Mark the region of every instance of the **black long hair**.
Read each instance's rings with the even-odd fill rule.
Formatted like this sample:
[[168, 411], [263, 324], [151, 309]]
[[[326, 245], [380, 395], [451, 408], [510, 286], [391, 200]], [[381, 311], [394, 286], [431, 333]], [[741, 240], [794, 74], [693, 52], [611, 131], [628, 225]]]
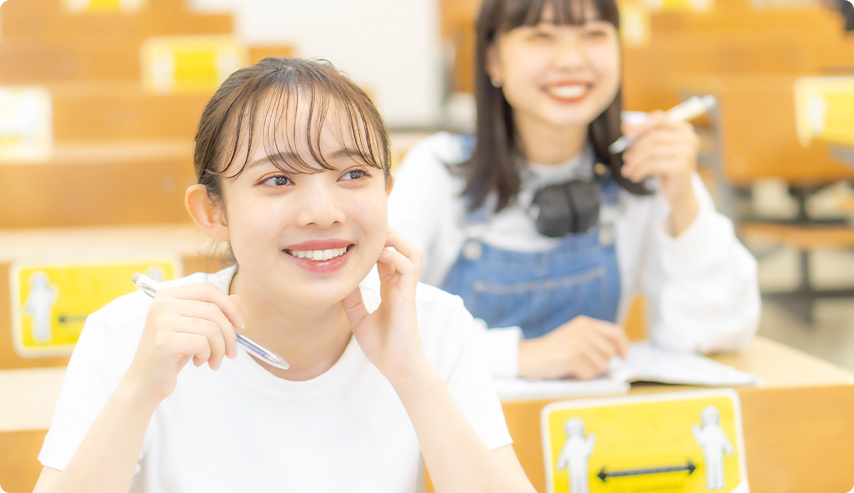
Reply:
[[[521, 184], [521, 163], [524, 152], [520, 147], [512, 108], [506, 100], [501, 89], [493, 86], [487, 71], [487, 49], [495, 43], [498, 35], [521, 26], [533, 26], [540, 23], [544, 7], [551, 6], [556, 24], [582, 25], [585, 20], [584, 9], [587, 0], [483, 0], [476, 24], [475, 73], [474, 82], [477, 113], [474, 147], [470, 158], [462, 165], [467, 184], [463, 193], [470, 199], [469, 207], [473, 209], [480, 207], [491, 192], [497, 193], [496, 212], [508, 206], [519, 192]], [[596, 159], [610, 168], [612, 176], [621, 187], [636, 195], [646, 195], [650, 193], [644, 186], [624, 178], [620, 171], [623, 164], [622, 154], [612, 155], [608, 150], [608, 145], [621, 137], [622, 92], [620, 88], [614, 100], [588, 127], [588, 137], [592, 144]], [[615, 0], [590, 0], [602, 19], [619, 28], [619, 14]]]

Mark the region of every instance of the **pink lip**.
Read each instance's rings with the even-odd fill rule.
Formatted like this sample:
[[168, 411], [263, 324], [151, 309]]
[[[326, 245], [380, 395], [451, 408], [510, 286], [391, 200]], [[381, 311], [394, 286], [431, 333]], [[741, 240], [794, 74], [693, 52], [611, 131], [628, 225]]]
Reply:
[[568, 104], [577, 103], [587, 98], [589, 91], [586, 91], [582, 96], [575, 98], [563, 98], [556, 96], [548, 90], [551, 87], [573, 86], [580, 85], [589, 87], [593, 85], [585, 81], [565, 80], [562, 81], [546, 85], [543, 90], [549, 98], [555, 101]]
[[347, 247], [353, 243], [347, 240], [330, 238], [331, 239], [323, 239], [309, 240], [285, 247], [285, 249], [290, 250], [305, 251], [314, 250], [337, 249]]
[[[282, 251], [287, 258], [306, 271], [317, 274], [326, 274], [334, 272], [342, 268], [348, 262], [352, 249], [356, 247], [349, 241], [338, 239], [322, 239], [318, 240], [310, 240], [291, 245], [284, 249]], [[342, 255], [328, 260], [318, 261], [303, 258], [299, 258], [289, 254], [286, 250], [293, 251], [295, 250], [300, 251], [321, 250], [345, 248], [348, 250]]]

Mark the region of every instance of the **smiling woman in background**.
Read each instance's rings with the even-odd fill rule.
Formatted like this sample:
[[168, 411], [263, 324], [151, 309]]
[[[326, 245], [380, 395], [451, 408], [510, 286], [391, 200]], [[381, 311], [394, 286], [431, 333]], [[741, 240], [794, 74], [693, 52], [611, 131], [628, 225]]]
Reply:
[[[475, 80], [477, 123], [474, 136], [439, 134], [424, 140], [409, 153], [396, 174], [397, 185], [390, 199], [390, 222], [425, 252], [422, 280], [462, 296], [468, 309], [490, 328], [483, 339], [494, 375], [540, 378], [591, 378], [604, 372], [612, 356], [627, 354], [628, 339], [620, 326], [636, 293], [645, 295], [650, 316], [648, 332], [654, 343], [674, 348], [704, 352], [737, 350], [756, 332], [760, 310], [755, 261], [736, 238], [730, 220], [718, 213], [697, 172], [698, 137], [689, 123], [670, 120], [664, 112], [654, 112], [640, 125], [621, 127], [621, 71], [618, 11], [614, 0], [484, 0], [478, 17]], [[612, 154], [607, 147], [624, 133], [635, 140], [624, 154]]]

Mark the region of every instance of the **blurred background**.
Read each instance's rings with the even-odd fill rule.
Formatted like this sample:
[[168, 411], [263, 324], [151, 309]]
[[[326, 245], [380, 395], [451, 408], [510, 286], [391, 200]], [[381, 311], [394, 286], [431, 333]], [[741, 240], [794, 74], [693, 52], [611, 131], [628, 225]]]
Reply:
[[[184, 211], [183, 192], [192, 182], [192, 138], [203, 106], [226, 75], [266, 56], [301, 56], [327, 58], [370, 92], [391, 129], [396, 163], [418, 139], [439, 130], [466, 131], [472, 123], [473, 24], [480, 0], [35, 0], [5, 0], [0, 9], [0, 369], [63, 367], [90, 307], [134, 289], [128, 280], [110, 278], [108, 273], [143, 270], [166, 278], [219, 267], [219, 248], [197, 234]], [[764, 306], [760, 333], [854, 371], [854, 115], [854, 30], [854, 6], [847, 0], [618, 0], [622, 19], [625, 110], [666, 109], [691, 96], [711, 94], [718, 100], [716, 109], [695, 122], [703, 142], [700, 171], [722, 211], [732, 218], [740, 236], [759, 260]]]

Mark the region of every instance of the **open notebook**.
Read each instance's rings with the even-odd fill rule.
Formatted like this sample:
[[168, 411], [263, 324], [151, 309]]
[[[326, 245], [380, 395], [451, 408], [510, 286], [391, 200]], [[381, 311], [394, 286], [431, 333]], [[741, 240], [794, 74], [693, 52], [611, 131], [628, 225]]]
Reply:
[[674, 384], [710, 386], [731, 386], [754, 385], [761, 383], [755, 375], [736, 370], [699, 354], [665, 349], [645, 343], [636, 343], [631, 346], [627, 359], [613, 358], [607, 374], [589, 381], [581, 381], [569, 379], [559, 380], [495, 379], [495, 387], [500, 398], [506, 400], [545, 399], [597, 395], [610, 395], [628, 392], [631, 382], [647, 381]]

